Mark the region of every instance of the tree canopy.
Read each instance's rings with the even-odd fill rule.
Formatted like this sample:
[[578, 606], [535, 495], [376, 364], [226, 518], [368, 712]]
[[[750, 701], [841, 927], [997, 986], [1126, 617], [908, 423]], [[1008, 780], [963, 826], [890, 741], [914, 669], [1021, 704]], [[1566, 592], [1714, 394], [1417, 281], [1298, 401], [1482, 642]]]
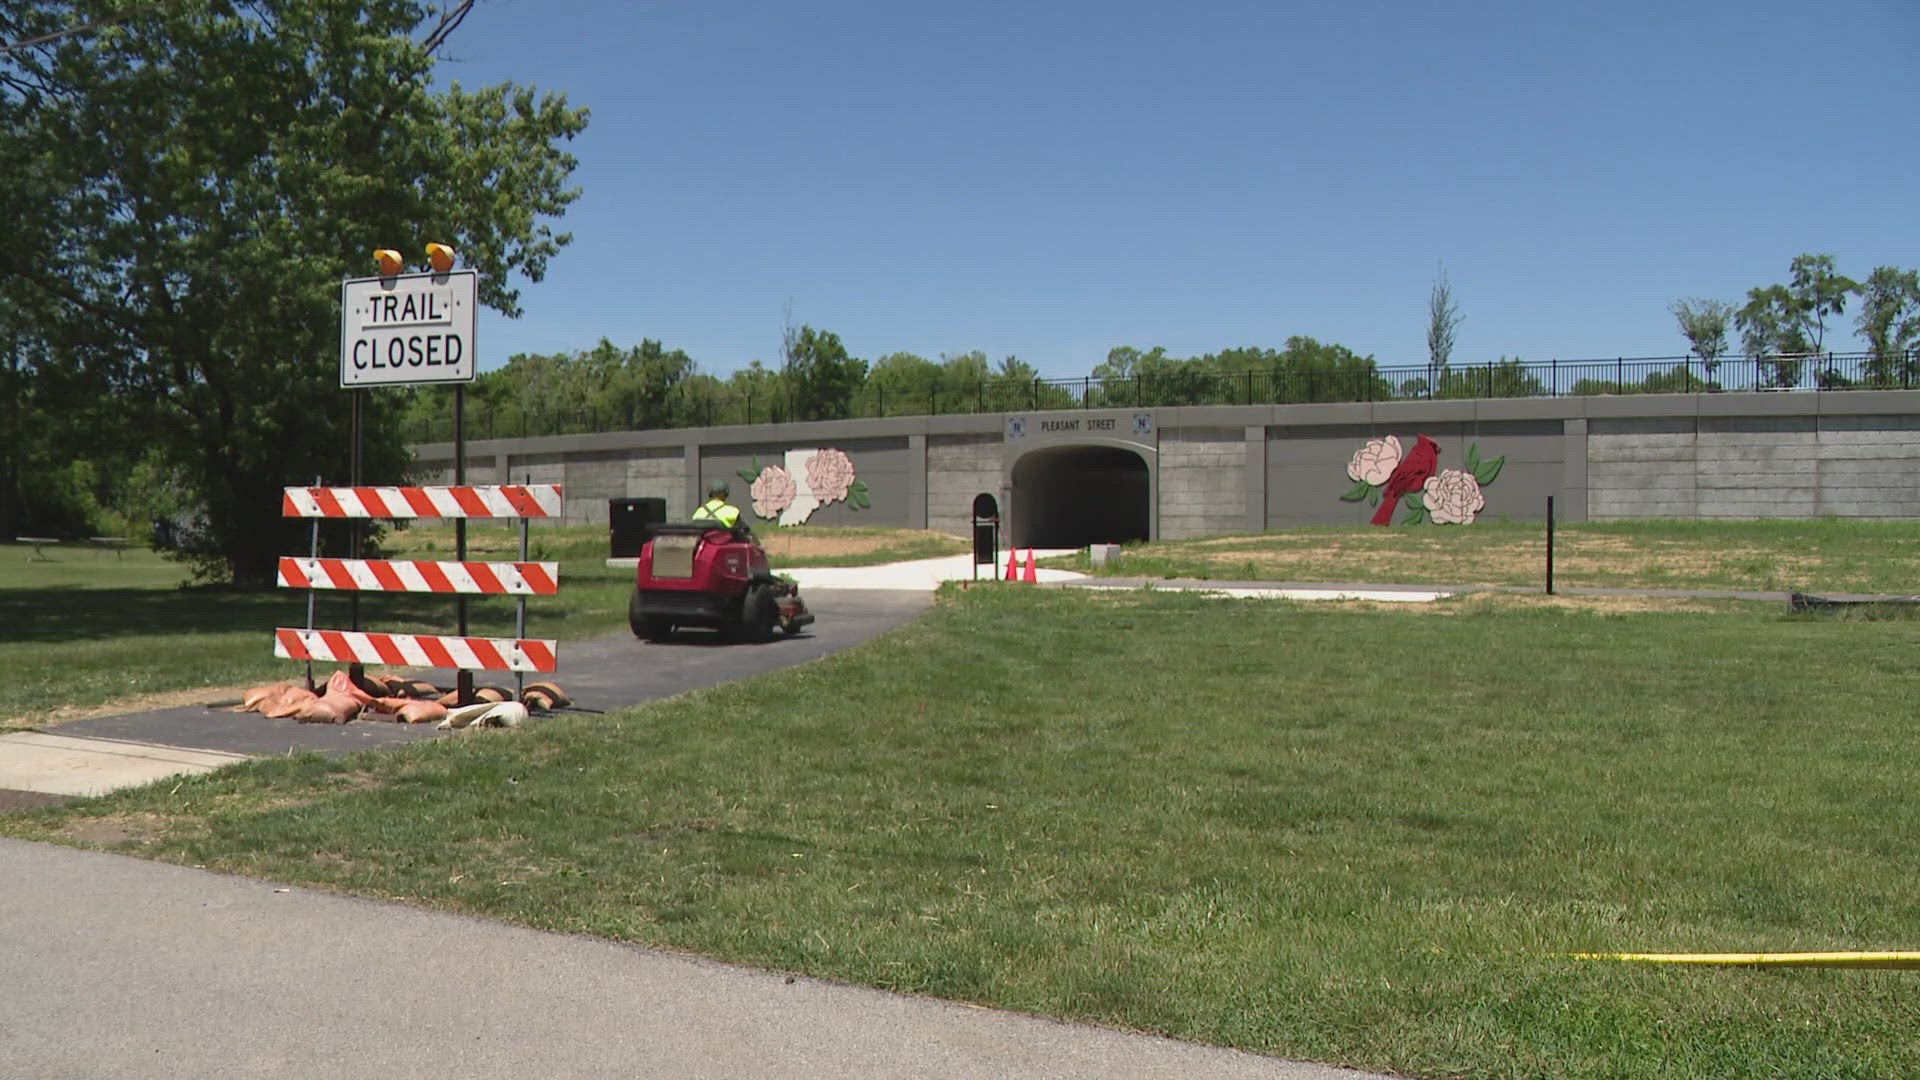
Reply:
[[[390, 246], [417, 254], [430, 239], [450, 243], [480, 276], [482, 303], [516, 315], [516, 278], [537, 281], [567, 238], [548, 227], [578, 195], [567, 183], [576, 161], [559, 146], [585, 128], [586, 111], [522, 86], [433, 89], [432, 9], [413, 0], [263, 0], [146, 6], [23, 0], [0, 13], [0, 37], [18, 42], [119, 13], [119, 22], [0, 53], [0, 207], [17, 235], [0, 247], [0, 326], [29, 343], [14, 379], [41, 395], [78, 387], [100, 404], [97, 430], [151, 451], [161, 470], [178, 477], [201, 522], [195, 553], [202, 571], [258, 580], [295, 536], [279, 519], [278, 489], [285, 484], [347, 479], [349, 395], [338, 387], [339, 280], [371, 272], [370, 250]], [[365, 481], [394, 482], [407, 466], [396, 420], [405, 396], [374, 391], [366, 402]]]

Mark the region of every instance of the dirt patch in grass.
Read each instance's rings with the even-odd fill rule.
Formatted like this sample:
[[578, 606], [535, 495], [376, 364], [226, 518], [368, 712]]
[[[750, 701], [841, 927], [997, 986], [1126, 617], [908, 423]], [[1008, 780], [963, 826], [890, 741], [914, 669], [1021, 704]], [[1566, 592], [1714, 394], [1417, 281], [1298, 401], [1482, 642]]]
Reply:
[[60, 804], [67, 801], [67, 796], [55, 795], [10, 789], [0, 789], [0, 814], [16, 811], [39, 809]]
[[[1212, 573], [1227, 577], [1240, 573], [1279, 580], [1448, 580], [1462, 583], [1517, 584], [1537, 581], [1544, 571], [1544, 537], [1491, 535], [1486, 538], [1431, 530], [1424, 536], [1398, 530], [1374, 536], [1227, 537], [1172, 545], [1149, 545], [1139, 550], [1140, 557], [1199, 560], [1209, 565]], [[1827, 563], [1820, 555], [1747, 545], [1725, 546], [1698, 541], [1570, 532], [1562, 535], [1555, 546], [1556, 573], [1567, 581], [1606, 584], [1638, 582], [1652, 585], [1694, 582], [1776, 589], [1787, 583], [1817, 581], [1826, 577]]]
[[210, 707], [225, 707], [238, 703], [248, 686], [208, 687], [118, 697], [99, 704], [82, 706], [60, 706], [38, 712], [19, 714], [0, 714], [0, 730], [51, 727], [75, 721], [192, 705], [206, 705]]
[[1582, 611], [1607, 614], [1694, 613], [1722, 611], [1726, 607], [1723, 602], [1674, 597], [1557, 595], [1553, 596], [1487, 592], [1467, 595], [1448, 602], [1429, 605], [1396, 605], [1400, 607], [1427, 607], [1441, 613], [1462, 614], [1491, 611], [1554, 610]]
[[87, 848], [110, 849], [148, 843], [172, 831], [180, 822], [180, 818], [151, 812], [124, 813], [77, 817], [62, 824], [54, 834], [59, 839]]
[[793, 528], [777, 530], [756, 530], [756, 536], [775, 563], [802, 559], [865, 555], [884, 550], [931, 542], [951, 545], [955, 551], [965, 550], [961, 542], [945, 534], [928, 530], [903, 530], [865, 534], [840, 534]]

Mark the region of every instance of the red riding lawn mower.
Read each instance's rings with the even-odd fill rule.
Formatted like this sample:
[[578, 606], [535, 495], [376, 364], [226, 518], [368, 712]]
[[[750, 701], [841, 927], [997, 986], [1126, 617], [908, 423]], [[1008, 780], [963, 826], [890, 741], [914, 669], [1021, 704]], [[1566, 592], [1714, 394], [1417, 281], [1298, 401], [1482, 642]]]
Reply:
[[711, 522], [654, 524], [639, 557], [636, 587], [629, 606], [629, 625], [636, 636], [651, 641], [664, 640], [678, 627], [710, 627], [741, 641], [763, 642], [772, 639], [776, 631], [791, 635], [814, 620], [799, 597], [797, 586], [772, 574], [766, 554], [745, 527], [728, 528]]

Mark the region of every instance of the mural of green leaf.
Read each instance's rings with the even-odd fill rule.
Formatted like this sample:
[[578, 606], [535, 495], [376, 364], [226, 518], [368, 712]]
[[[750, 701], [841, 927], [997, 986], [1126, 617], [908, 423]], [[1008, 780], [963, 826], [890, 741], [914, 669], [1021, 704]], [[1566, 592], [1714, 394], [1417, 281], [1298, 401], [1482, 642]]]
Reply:
[[1480, 463], [1477, 467], [1470, 467], [1469, 471], [1473, 473], [1476, 480], [1482, 487], [1492, 483], [1499, 475], [1503, 467], [1505, 459], [1504, 455], [1490, 461]]
[[1365, 498], [1371, 493], [1377, 492], [1377, 486], [1369, 484], [1363, 480], [1359, 480], [1340, 498], [1344, 501], [1358, 501]]

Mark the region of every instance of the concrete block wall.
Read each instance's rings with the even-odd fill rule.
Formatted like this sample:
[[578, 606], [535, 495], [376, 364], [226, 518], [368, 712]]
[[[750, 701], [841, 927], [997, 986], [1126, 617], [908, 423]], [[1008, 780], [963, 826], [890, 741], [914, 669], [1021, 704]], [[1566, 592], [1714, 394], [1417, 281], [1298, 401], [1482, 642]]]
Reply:
[[[667, 520], [686, 520], [695, 508], [688, 504], [685, 452], [681, 446], [640, 448], [629, 452], [625, 462], [626, 470], [624, 497], [635, 498], [655, 497], [666, 499]], [[604, 503], [600, 514], [605, 515]]]
[[1771, 517], [1920, 517], [1920, 484], [1914, 468], [1920, 464], [1920, 416], [1794, 415], [1597, 419], [1589, 422], [1589, 511], [1595, 520], [1652, 517], [1756, 518]]
[[1822, 416], [1818, 434], [1818, 460], [1821, 473], [1820, 513], [1848, 517], [1920, 517], [1920, 440], [1920, 415], [1894, 416]]
[[971, 535], [971, 508], [974, 497], [981, 492], [991, 493], [1004, 504], [1006, 498], [1002, 488], [1002, 449], [1004, 441], [1000, 434], [928, 434], [926, 441], [926, 466], [927, 528], [956, 535]]
[[1243, 530], [1247, 519], [1246, 430], [1243, 426], [1162, 428], [1159, 440], [1158, 470], [1159, 530], [1164, 540]]
[[1611, 520], [1635, 517], [1689, 517], [1695, 514], [1698, 502], [1696, 453], [1697, 422], [1695, 417], [1654, 417], [1588, 420], [1588, 509], [1591, 520]]

